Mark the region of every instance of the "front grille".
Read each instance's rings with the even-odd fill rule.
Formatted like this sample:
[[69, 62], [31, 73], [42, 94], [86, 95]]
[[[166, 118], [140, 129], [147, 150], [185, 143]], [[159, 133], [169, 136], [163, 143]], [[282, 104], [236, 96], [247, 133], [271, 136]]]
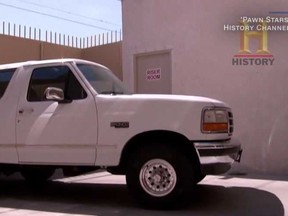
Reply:
[[228, 111], [228, 117], [229, 127], [228, 131], [229, 135], [232, 135], [234, 130], [234, 127], [233, 114], [231, 111]]

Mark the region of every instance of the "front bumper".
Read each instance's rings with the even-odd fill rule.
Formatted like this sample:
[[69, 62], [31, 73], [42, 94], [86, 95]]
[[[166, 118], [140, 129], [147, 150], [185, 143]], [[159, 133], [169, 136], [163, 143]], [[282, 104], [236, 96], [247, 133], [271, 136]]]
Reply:
[[207, 174], [221, 174], [226, 172], [230, 169], [232, 164], [236, 161], [236, 162], [240, 162], [242, 153], [241, 145], [238, 141], [234, 139], [229, 139], [231, 140], [224, 141], [208, 142], [210, 141], [197, 142], [193, 142], [199, 157], [199, 160], [202, 174], [206, 175]]

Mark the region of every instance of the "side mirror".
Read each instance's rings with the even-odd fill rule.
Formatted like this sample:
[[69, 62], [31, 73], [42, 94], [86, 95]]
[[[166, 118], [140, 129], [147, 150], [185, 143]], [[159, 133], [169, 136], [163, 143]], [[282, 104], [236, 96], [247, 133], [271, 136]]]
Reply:
[[49, 87], [45, 90], [44, 94], [46, 99], [50, 101], [57, 101], [59, 102], [64, 100], [64, 93], [62, 89], [54, 87]]

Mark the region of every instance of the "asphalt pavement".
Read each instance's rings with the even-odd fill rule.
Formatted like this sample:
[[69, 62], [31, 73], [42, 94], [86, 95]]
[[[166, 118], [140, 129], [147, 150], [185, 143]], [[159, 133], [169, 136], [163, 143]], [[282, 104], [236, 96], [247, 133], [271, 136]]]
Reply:
[[56, 179], [40, 187], [35, 187], [26, 183], [18, 174], [11, 177], [0, 176], [0, 216], [33, 216], [39, 215], [47, 216], [86, 215], [109, 216], [147, 216], [168, 216], [173, 215], [178, 216], [209, 215], [218, 216], [228, 215], [239, 216], [259, 215], [279, 216], [288, 215], [288, 178], [271, 176], [241, 175], [208, 176], [197, 186], [195, 193], [189, 202], [188, 206], [175, 210], [162, 211], [152, 210], [146, 210], [139, 207], [130, 196], [126, 188], [124, 176], [114, 176], [106, 172], [96, 173], [69, 178]]

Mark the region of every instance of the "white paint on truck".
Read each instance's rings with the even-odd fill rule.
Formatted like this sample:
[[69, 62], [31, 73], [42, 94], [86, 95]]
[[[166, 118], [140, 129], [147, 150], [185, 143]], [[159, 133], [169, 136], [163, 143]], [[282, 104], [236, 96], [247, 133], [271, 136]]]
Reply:
[[56, 60], [35, 61], [11, 64], [0, 66], [0, 172], [7, 174], [20, 171], [27, 180], [34, 181], [48, 180], [56, 168], [62, 168], [65, 175], [78, 175], [105, 166], [112, 174], [126, 174], [128, 187], [140, 203], [149, 206], [156, 205], [160, 207], [173, 203], [190, 191], [188, 189], [204, 178], [206, 174], [216, 174], [226, 172], [234, 161], [240, 161], [242, 149], [239, 143], [232, 138], [234, 126], [232, 111], [226, 103], [213, 99], [194, 96], [133, 94], [126, 90], [125, 86], [112, 73], [108, 68], [95, 63], [78, 59], [60, 59]]

